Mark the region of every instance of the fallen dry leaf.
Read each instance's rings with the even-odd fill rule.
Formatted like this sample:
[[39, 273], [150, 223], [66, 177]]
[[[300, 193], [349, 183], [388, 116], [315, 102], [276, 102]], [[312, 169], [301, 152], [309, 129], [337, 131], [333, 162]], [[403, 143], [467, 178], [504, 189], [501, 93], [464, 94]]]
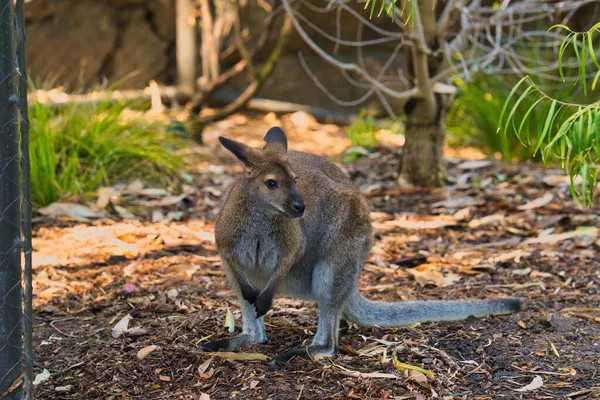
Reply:
[[522, 392], [532, 391], [537, 389], [543, 386], [543, 380], [541, 376], [537, 375], [536, 375], [530, 384], [518, 389], [514, 389], [515, 391]]
[[432, 379], [436, 376], [435, 375], [432, 371], [424, 369], [420, 367], [409, 364], [399, 362], [395, 355], [392, 359], [392, 361], [394, 366], [398, 371], [402, 372], [406, 370], [419, 372], [422, 375], [427, 377], [428, 378]]
[[201, 393], [200, 396], [199, 400], [210, 400], [210, 396], [209, 395], [205, 393]]
[[455, 209], [474, 205], [481, 204], [481, 200], [478, 200], [472, 197], [467, 196], [467, 197], [454, 198], [452, 199], [437, 202], [430, 205], [434, 208], [441, 208], [439, 207]]
[[532, 271], [531, 267], [525, 267], [527, 268], [520, 269], [516, 269], [511, 271], [511, 273], [512, 275], [523, 276], [529, 275]]
[[550, 342], [550, 345], [553, 352], [559, 359], [560, 357], [560, 355], [555, 345], [553, 344], [555, 343]]
[[150, 345], [152, 346], [147, 346], [139, 350], [136, 355], [137, 357], [140, 361], [147, 357], [150, 353], [158, 349], [159, 349], [159, 347], [155, 345]]
[[417, 382], [423, 383], [427, 382], [428, 379], [426, 375], [419, 371], [415, 370], [410, 370], [409, 373], [409, 377]]
[[51, 375], [51, 374], [48, 369], [44, 369], [42, 372], [36, 375], [34, 380], [33, 383], [34, 386], [38, 385], [43, 382], [49, 379]]
[[128, 314], [120, 320], [112, 329], [112, 335], [115, 339], [121, 336], [141, 336], [146, 334], [148, 332], [140, 326], [129, 328], [129, 323], [132, 319], [131, 315]]
[[162, 197], [170, 195], [168, 194], [170, 193], [166, 190], [161, 188], [144, 188], [131, 193], [137, 195], [149, 197]]
[[523, 329], [527, 329], [527, 327], [525, 323], [521, 320], [520, 319], [517, 323], [519, 326], [520, 327]]
[[229, 333], [233, 333], [235, 330], [235, 319], [234, 315], [228, 307], [227, 309], [225, 319], [224, 326], [228, 331]]
[[517, 209], [523, 211], [527, 210], [531, 210], [542, 207], [548, 204], [553, 200], [554, 196], [550, 193], [547, 194], [534, 200], [533, 200], [528, 203], [518, 206]]
[[120, 336], [126, 332], [128, 328], [130, 322], [132, 318], [131, 315], [128, 314], [125, 316], [113, 327], [112, 332], [112, 336], [116, 338]]
[[484, 168], [492, 165], [492, 162], [487, 160], [474, 160], [472, 161], [466, 161], [461, 163], [457, 165], [457, 168], [461, 170], [471, 170]]
[[444, 274], [438, 271], [435, 264], [423, 264], [421, 266], [407, 270], [421, 286], [425, 286], [428, 284], [432, 284], [438, 287], [445, 287], [450, 286], [457, 282], [461, 279], [461, 276], [452, 272], [448, 272]]
[[52, 218], [63, 217], [69, 217], [77, 219], [86, 220], [93, 218], [103, 218], [106, 214], [101, 211], [95, 211], [88, 207], [74, 203], [66, 203], [56, 202], [37, 210], [41, 214]]
[[115, 204], [119, 201], [120, 197], [120, 193], [113, 188], [109, 187], [103, 187], [97, 190], [97, 198], [96, 205], [100, 210], [104, 209], [111, 203]]
[[205, 373], [208, 369], [212, 361], [212, 358], [209, 358], [199, 366], [198, 367], [198, 373], [201, 375]]
[[532, 254], [531, 253], [520, 249], [518, 249], [511, 252], [498, 254], [493, 256], [488, 259], [490, 263], [499, 263], [513, 260], [519, 262], [522, 257], [526, 257]]
[[462, 221], [466, 220], [470, 217], [471, 213], [471, 208], [467, 207], [466, 207], [459, 210], [455, 213], [453, 214], [453, 218], [457, 221]]
[[136, 204], [147, 207], [154, 207], [169, 206], [173, 205], [178, 204], [184, 200], [188, 195], [187, 193], [183, 193], [183, 194], [175, 196], [174, 195], [170, 196], [166, 196], [158, 200], [142, 201], [136, 201]]
[[581, 227], [576, 230], [557, 234], [553, 234], [541, 237], [528, 239], [522, 242], [523, 245], [538, 244], [555, 244], [561, 241], [573, 238], [580, 236], [591, 236], [596, 237], [598, 233], [598, 228], [594, 227]]
[[505, 215], [500, 213], [496, 213], [498, 214], [494, 214], [483, 217], [482, 218], [473, 220], [468, 223], [469, 228], [476, 228], [487, 225], [497, 222], [499, 222], [505, 219]]
[[[265, 361], [270, 358], [264, 354], [260, 353], [247, 353], [225, 352], [212, 352], [210, 353], [206, 353], [207, 355], [211, 355], [225, 359], [229, 360], [238, 361], [247, 361], [258, 360]], [[203, 354], [205, 352], [200, 352]]]
[[341, 369], [341, 374], [357, 378], [375, 378], [396, 379], [400, 378], [396, 375], [388, 373], [383, 373], [375, 372], [367, 373], [351, 370], [344, 367], [340, 365], [334, 364], [337, 368]]
[[383, 225], [393, 226], [408, 229], [413, 229], [417, 230], [422, 229], [436, 229], [444, 227], [457, 225], [458, 221], [454, 217], [450, 216], [432, 216], [430, 217], [421, 217], [413, 219], [409, 219], [405, 218], [388, 221], [383, 222]]

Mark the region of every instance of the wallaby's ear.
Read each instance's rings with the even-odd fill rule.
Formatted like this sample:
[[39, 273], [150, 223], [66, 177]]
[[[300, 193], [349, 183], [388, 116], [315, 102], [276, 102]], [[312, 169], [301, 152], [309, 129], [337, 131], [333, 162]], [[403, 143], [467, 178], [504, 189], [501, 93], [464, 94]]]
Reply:
[[234, 154], [244, 165], [246, 167], [250, 167], [256, 163], [256, 155], [254, 149], [242, 143], [220, 136], [218, 139], [221, 144], [228, 150]]
[[285, 132], [280, 128], [275, 126], [269, 129], [265, 135], [264, 140], [267, 144], [266, 144], [265, 148], [268, 148], [274, 146], [280, 147], [284, 152], [287, 151], [287, 138]]

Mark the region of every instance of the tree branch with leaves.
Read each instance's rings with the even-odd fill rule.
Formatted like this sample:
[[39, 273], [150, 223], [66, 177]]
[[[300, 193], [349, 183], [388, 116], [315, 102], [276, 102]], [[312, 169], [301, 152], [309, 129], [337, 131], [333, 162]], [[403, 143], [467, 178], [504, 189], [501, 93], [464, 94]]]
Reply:
[[[340, 105], [354, 105], [376, 96], [391, 115], [405, 114], [406, 138], [399, 180], [402, 185], [435, 186], [445, 183], [443, 158], [446, 124], [446, 115], [457, 91], [451, 85], [456, 79], [469, 80], [477, 73], [498, 74], [545, 74], [556, 67], [557, 61], [552, 59], [533, 65], [530, 59], [518, 49], [524, 46], [535, 46], [551, 50], [557, 47], [560, 42], [557, 32], [540, 30], [536, 26], [550, 19], [566, 25], [577, 10], [586, 5], [593, 4], [594, 0], [574, 0], [567, 2], [549, 2], [542, 0], [498, 1], [493, 4], [479, 0], [369, 0], [364, 3], [365, 10], [356, 9], [347, 0], [331, 0], [322, 8], [307, 0], [282, 0], [284, 8], [297, 32], [311, 50], [339, 70], [349, 84], [363, 90], [364, 94], [355, 99], [340, 99], [328, 91], [325, 83], [318, 81], [305, 61], [303, 64], [316, 85]], [[362, 51], [365, 47], [384, 44], [396, 46], [389, 59], [375, 72], [366, 64]], [[336, 13], [336, 33], [326, 32], [303, 16], [302, 9], [326, 13]], [[356, 41], [341, 36], [339, 12], [355, 19], [359, 29]], [[336, 55], [342, 46], [356, 50], [356, 62], [343, 60]], [[391, 65], [402, 53], [406, 58], [407, 69], [401, 73], [392, 69]], [[388, 17], [383, 24], [375, 18], [385, 13]], [[319, 45], [324, 41], [332, 43], [334, 47]], [[363, 39], [364, 31], [368, 31], [368, 39]]]
[[[523, 125], [528, 123], [535, 108], [541, 108], [545, 117], [538, 124], [538, 142], [533, 144], [536, 152], [540, 152], [543, 160], [547, 165], [557, 160], [569, 175], [572, 196], [579, 205], [593, 206], [595, 190], [600, 176], [600, 100], [587, 104], [579, 104], [556, 98], [544, 92], [543, 88], [539, 87], [530, 76], [525, 76], [514, 87], [504, 105], [501, 117], [501, 125], [497, 131], [505, 135], [514, 132], [525, 146], [532, 145], [531, 138], [521, 135]], [[567, 81], [564, 64], [567, 58], [573, 59], [576, 65], [575, 84], [580, 84], [583, 88], [584, 93], [588, 93], [589, 77], [592, 77], [590, 88], [593, 92], [597, 89], [600, 76], [600, 62], [598, 61], [600, 52], [600, 21], [585, 32], [576, 32], [563, 24], [554, 25], [549, 31], [563, 30], [566, 34], [559, 47], [558, 58], [558, 74], [563, 82]], [[516, 120], [516, 112], [526, 99], [530, 105], [520, 121]], [[567, 118], [560, 118], [562, 114], [566, 114]]]

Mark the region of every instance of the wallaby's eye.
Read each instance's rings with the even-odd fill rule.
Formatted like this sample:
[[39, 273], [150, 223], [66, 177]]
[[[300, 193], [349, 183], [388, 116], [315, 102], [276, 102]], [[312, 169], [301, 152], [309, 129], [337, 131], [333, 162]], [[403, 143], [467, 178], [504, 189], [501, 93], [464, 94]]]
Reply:
[[278, 186], [276, 181], [271, 179], [270, 179], [266, 181], [265, 184], [269, 189], [274, 189]]

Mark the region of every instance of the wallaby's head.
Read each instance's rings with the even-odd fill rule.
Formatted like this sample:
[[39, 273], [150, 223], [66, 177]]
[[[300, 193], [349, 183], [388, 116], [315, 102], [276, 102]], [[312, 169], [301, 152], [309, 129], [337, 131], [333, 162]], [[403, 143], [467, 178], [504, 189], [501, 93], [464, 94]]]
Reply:
[[305, 203], [296, 185], [296, 177], [290, 166], [287, 157], [287, 138], [283, 130], [278, 127], [271, 127], [263, 138], [266, 144], [263, 148], [253, 148], [241, 143], [219, 136], [219, 141], [225, 148], [233, 153], [243, 164], [245, 173], [245, 183], [251, 195], [251, 200], [271, 211], [282, 214], [291, 218], [299, 218], [303, 216], [305, 208]]

